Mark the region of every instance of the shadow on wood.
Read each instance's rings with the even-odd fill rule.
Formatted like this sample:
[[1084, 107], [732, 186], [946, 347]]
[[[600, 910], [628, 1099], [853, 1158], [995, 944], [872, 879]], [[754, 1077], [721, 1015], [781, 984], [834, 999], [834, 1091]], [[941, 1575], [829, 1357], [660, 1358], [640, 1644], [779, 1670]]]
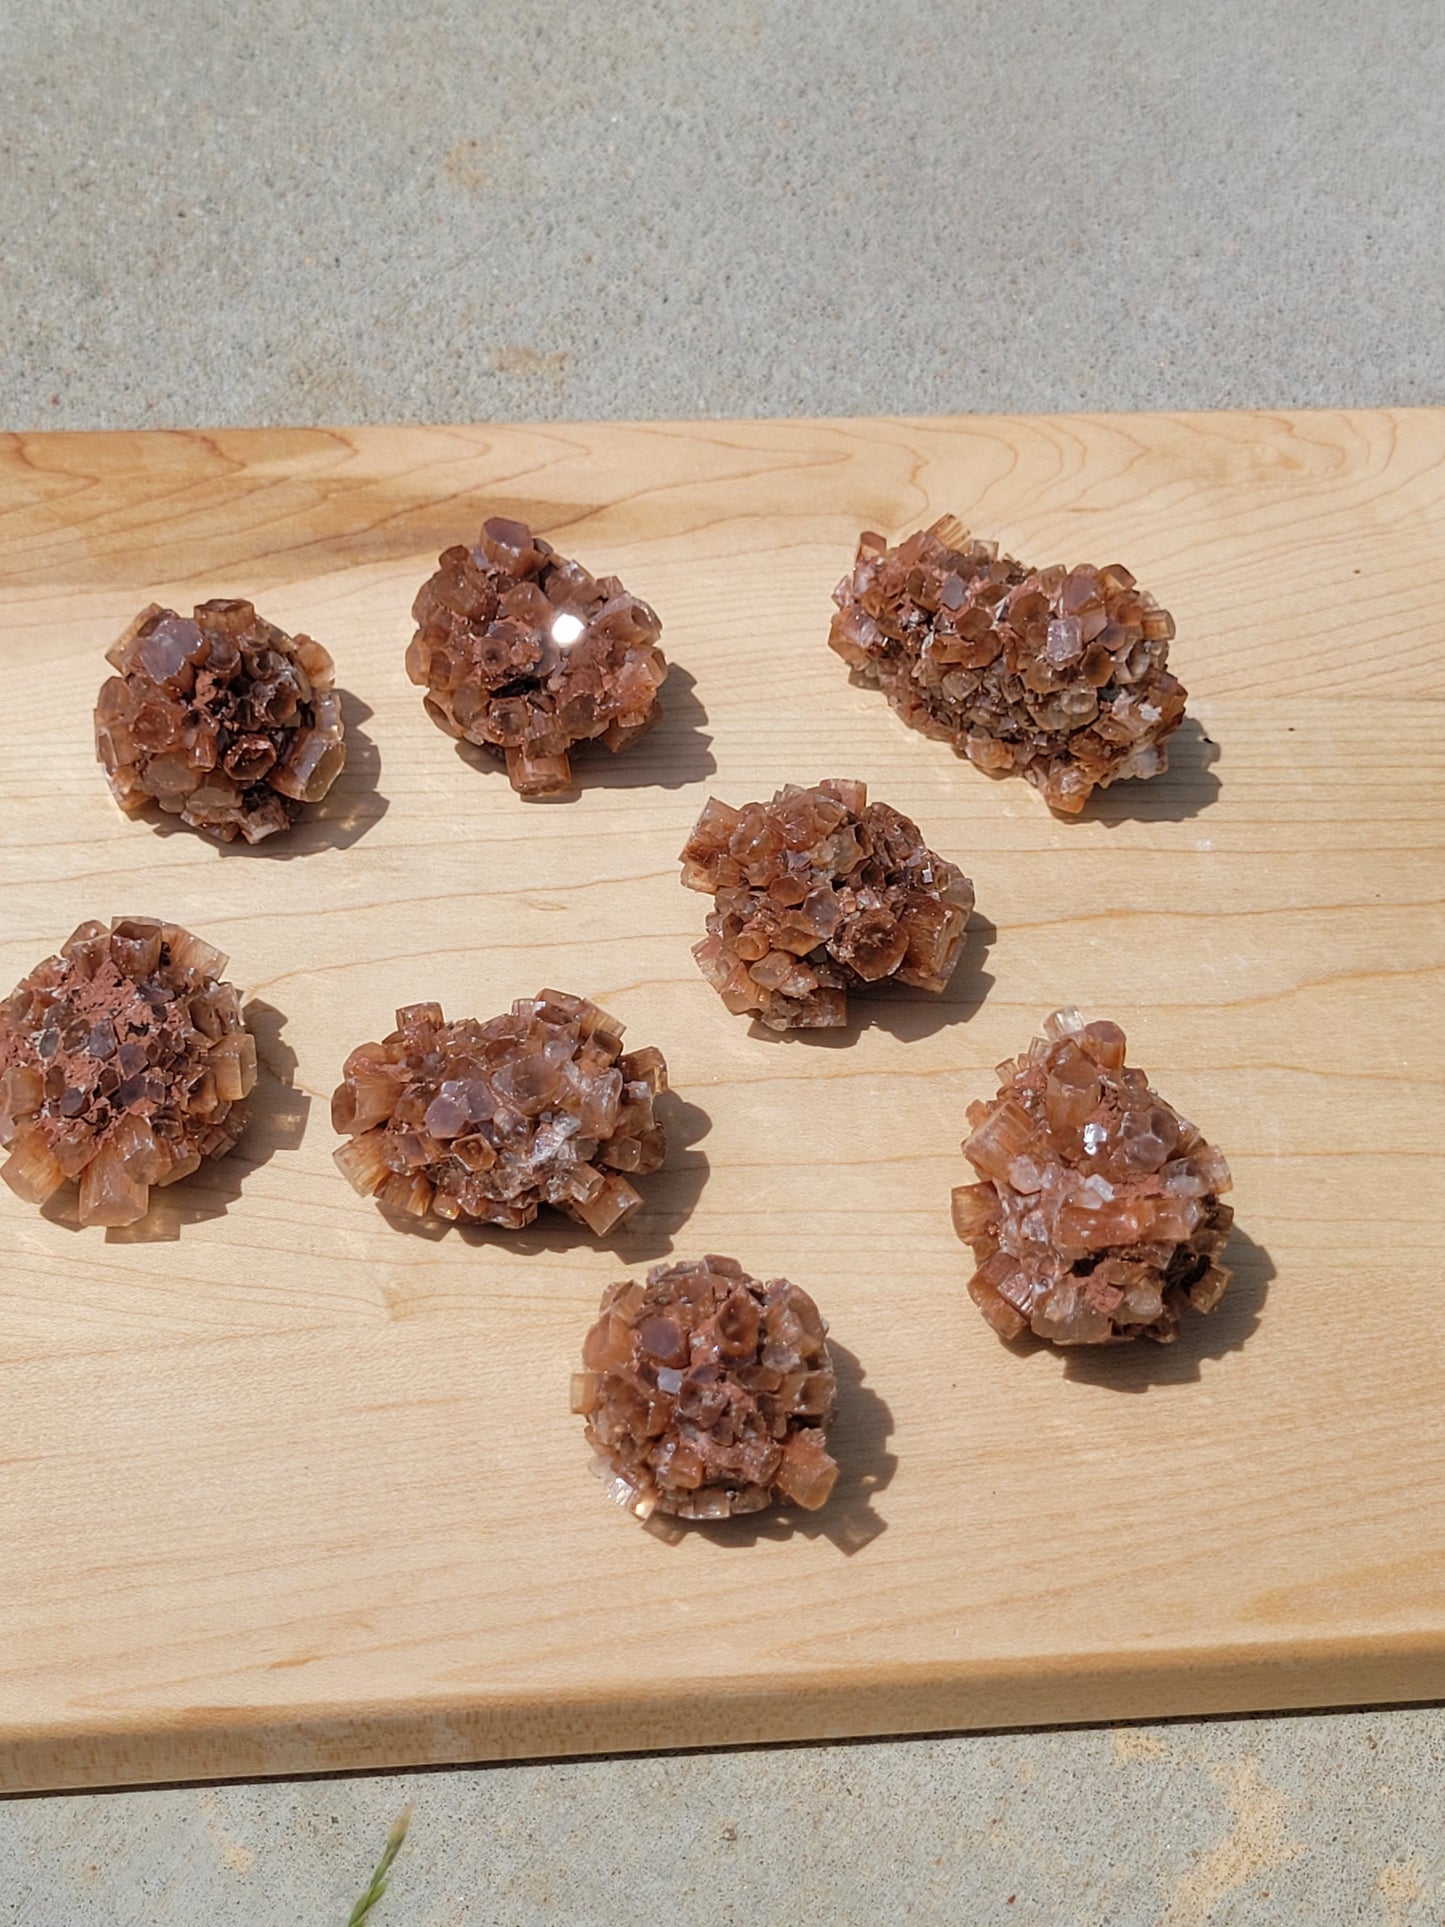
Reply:
[[886, 1531], [886, 1523], [873, 1502], [891, 1481], [898, 1462], [887, 1446], [894, 1426], [891, 1410], [879, 1395], [864, 1385], [865, 1373], [859, 1359], [829, 1333], [829, 1348], [838, 1382], [838, 1411], [829, 1432], [829, 1449], [839, 1465], [839, 1476], [828, 1502], [816, 1513], [780, 1507], [730, 1520], [690, 1522], [655, 1513], [645, 1529], [668, 1543], [677, 1543], [690, 1534], [726, 1550], [798, 1536], [827, 1540], [848, 1558], [858, 1553]]
[[1162, 1346], [1145, 1340], [1123, 1345], [1073, 1348], [1066, 1356], [1063, 1379], [1130, 1393], [1199, 1381], [1204, 1360], [1220, 1360], [1241, 1349], [1256, 1330], [1275, 1267], [1267, 1252], [1235, 1225], [1221, 1259], [1233, 1273], [1232, 1283], [1215, 1312], [1205, 1315], [1187, 1314], [1177, 1341]]
[[866, 1027], [887, 1031], [905, 1043], [930, 1036], [950, 1024], [967, 1021], [978, 1011], [996, 979], [983, 966], [997, 935], [996, 925], [976, 911], [970, 915], [965, 942], [955, 973], [944, 993], [935, 994], [906, 985], [889, 984], [848, 992], [848, 1022], [835, 1028], [774, 1031], [755, 1020], [750, 1023], [748, 1035], [769, 1043], [839, 1049], [853, 1045]]
[[311, 1099], [293, 1083], [298, 1059], [282, 1038], [284, 1015], [265, 1002], [254, 998], [243, 1008], [243, 1016], [257, 1043], [258, 1081], [245, 1102], [249, 1120], [237, 1145], [227, 1156], [205, 1162], [198, 1171], [175, 1186], [153, 1190], [148, 1215], [134, 1225], [106, 1229], [107, 1244], [177, 1241], [186, 1226], [222, 1217], [241, 1196], [247, 1177], [279, 1151], [296, 1149], [304, 1135]]
[[706, 1154], [697, 1148], [712, 1125], [708, 1113], [670, 1089], [657, 1095], [655, 1110], [668, 1135], [667, 1159], [663, 1169], [635, 1181], [644, 1201], [640, 1210], [609, 1234], [599, 1236], [551, 1206], [543, 1205], [534, 1223], [517, 1231], [468, 1221], [451, 1224], [433, 1217], [418, 1218], [382, 1210], [381, 1215], [397, 1230], [433, 1243], [453, 1234], [469, 1244], [492, 1246], [522, 1256], [599, 1248], [613, 1251], [624, 1265], [639, 1265], [662, 1258], [672, 1251], [676, 1234], [692, 1214], [709, 1170]]
[[[1220, 757], [1219, 747], [1195, 717], [1187, 716], [1167, 740], [1168, 768], [1162, 774], [1145, 779], [1127, 778], [1107, 788], [1094, 790], [1082, 811], [1076, 815], [1049, 810], [1040, 795], [1038, 804], [1057, 822], [1065, 824], [1094, 822], [1109, 828], [1128, 822], [1178, 822], [1197, 816], [1217, 799], [1221, 786], [1211, 767]], [[1015, 771], [976, 771], [993, 783], [1012, 784], [1024, 781]], [[967, 761], [962, 750], [955, 752], [960, 760]]]
[[375, 743], [360, 726], [374, 714], [370, 708], [347, 691], [339, 690], [347, 746], [346, 764], [325, 798], [318, 804], [304, 806], [294, 825], [253, 845], [240, 838], [228, 843], [219, 842], [152, 804], [137, 814], [160, 836], [184, 834], [211, 846], [219, 857], [289, 861], [328, 848], [345, 849], [356, 843], [389, 809], [389, 800], [379, 791], [380, 757]]
[[1104, 790], [1096, 790], [1077, 821], [1098, 823], [1110, 829], [1126, 822], [1179, 822], [1196, 816], [1216, 802], [1221, 785], [1211, 766], [1220, 759], [1220, 749], [1196, 718], [1187, 715], [1168, 740], [1168, 770], [1154, 778], [1126, 780]]
[[[559, 794], [517, 799], [528, 807], [575, 804], [584, 790], [611, 791], [641, 788], [680, 789], [702, 780], [717, 769], [706, 730], [707, 712], [695, 693], [696, 683], [690, 672], [672, 662], [661, 692], [662, 716], [645, 734], [615, 755], [599, 742], [580, 742], [571, 752], [573, 786]], [[502, 752], [454, 739], [454, 751], [472, 769], [504, 783], [508, 781]]]

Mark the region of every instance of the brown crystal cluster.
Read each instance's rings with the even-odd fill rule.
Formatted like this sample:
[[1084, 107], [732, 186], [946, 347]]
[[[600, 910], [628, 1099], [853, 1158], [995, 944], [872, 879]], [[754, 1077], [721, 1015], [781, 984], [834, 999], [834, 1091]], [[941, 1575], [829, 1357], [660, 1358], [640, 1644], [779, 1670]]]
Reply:
[[945, 989], [958, 959], [974, 897], [972, 884], [956, 866], [927, 849], [915, 823], [884, 803], [868, 803], [865, 784], [836, 778], [809, 788], [789, 784], [769, 801], [737, 808], [709, 799], [682, 853], [683, 883], [716, 899], [705, 937], [692, 951], [703, 973], [733, 1013], [753, 1013], [767, 1028], [831, 1027], [846, 1022], [846, 990], [891, 978], [935, 992]]
[[667, 672], [656, 614], [614, 577], [596, 577], [517, 521], [496, 516], [484, 523], [477, 546], [449, 548], [415, 600], [412, 613], [418, 626], [405, 658], [409, 677], [426, 690], [425, 707], [447, 733], [503, 755], [512, 787], [525, 797], [557, 793], [571, 787], [570, 749], [596, 739], [615, 752], [628, 746], [662, 714], [658, 694]]
[[828, 1499], [839, 1470], [826, 1449], [826, 1429], [835, 1405], [836, 1381], [826, 1342], [826, 1325], [809, 1295], [783, 1278], [761, 1284], [732, 1259], [710, 1255], [699, 1261], [652, 1268], [645, 1285], [629, 1280], [609, 1286], [583, 1348], [584, 1371], [573, 1376], [573, 1411], [583, 1415], [612, 1499], [644, 1518], [656, 1511], [699, 1520], [756, 1512], [777, 1501], [816, 1510]]
[[0, 1006], [0, 1143], [11, 1152], [0, 1173], [19, 1197], [42, 1205], [69, 1180], [79, 1181], [79, 1216], [82, 1224], [127, 1225], [146, 1215], [151, 1186], [171, 1184], [236, 1144], [246, 1121], [242, 1101], [255, 1084], [255, 1041], [245, 1027], [235, 987], [220, 979], [226, 957], [176, 925], [139, 917], [79, 925], [58, 953], [37, 966]]
[[862, 682], [878, 685], [904, 720], [927, 735], [949, 740], [978, 767], [991, 772], [1018, 770], [1058, 812], [1078, 813], [1093, 791], [1128, 777], [1148, 777], [1167, 768], [1165, 740], [1183, 718], [1186, 690], [1166, 669], [1173, 620], [1122, 566], [1030, 569], [969, 534], [954, 517], [945, 517], [890, 549], [879, 534], [862, 534], [853, 570], [837, 587], [830, 643]]
[[381, 1043], [363, 1043], [349, 1055], [332, 1102], [332, 1125], [351, 1140], [334, 1154], [354, 1189], [396, 1212], [480, 1221], [516, 1230], [533, 1222], [541, 1204], [550, 1204], [602, 1235], [622, 1223], [643, 1201], [629, 1178], [655, 1172], [665, 1160], [665, 1133], [654, 1115], [654, 1099], [666, 1086], [666, 1063], [656, 1048], [622, 1052], [623, 1025], [586, 999], [545, 989], [492, 1020], [446, 1022], [440, 1005], [427, 1002], [396, 1011], [397, 1029]]
[[106, 654], [119, 673], [102, 684], [95, 711], [96, 750], [118, 803], [132, 813], [150, 802], [223, 842], [241, 836], [253, 844], [292, 825], [304, 805], [324, 798], [345, 763], [344, 731], [332, 659], [324, 647], [304, 634], [291, 637], [258, 616], [250, 601], [220, 599], [197, 605], [189, 618], [152, 603]]
[[968, 1287], [983, 1316], [1007, 1339], [1028, 1330], [1061, 1345], [1101, 1344], [1145, 1336], [1164, 1343], [1176, 1338], [1185, 1308], [1210, 1312], [1224, 1295], [1231, 1274], [1217, 1262], [1233, 1221], [1233, 1208], [1219, 1200], [1232, 1183], [1225, 1157], [1151, 1088], [1143, 1071], [1125, 1067], [1125, 1034], [1112, 1022], [1085, 1023], [1076, 1009], [1055, 1012], [1023, 1057], [1000, 1065], [998, 1097], [969, 1105], [970, 1136], [962, 1148], [982, 1180], [953, 1191], [954, 1227], [980, 1263]]

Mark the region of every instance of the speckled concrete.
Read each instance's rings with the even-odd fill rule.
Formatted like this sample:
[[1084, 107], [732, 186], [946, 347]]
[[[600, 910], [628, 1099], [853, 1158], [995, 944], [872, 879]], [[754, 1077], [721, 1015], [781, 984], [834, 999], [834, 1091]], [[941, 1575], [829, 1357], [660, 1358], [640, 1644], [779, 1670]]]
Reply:
[[[463, 0], [130, 0], [0, 0], [0, 425], [15, 428], [510, 418], [1417, 403], [1445, 401], [1445, 228], [1440, 213], [1445, 41], [1435, 0], [1193, 0], [979, 0], [978, 4], [545, 0], [509, 8]], [[1445, 1919], [1442, 1714], [1431, 1710], [950, 1739], [15, 1801], [0, 1807], [0, 1920], [8, 1927], [341, 1927], [397, 1810], [414, 1799], [417, 1814], [376, 1927], [775, 1923], [1045, 1923], [1065, 1927], [1364, 1922], [1415, 1927]]]
[[509, 8], [470, 0], [129, 0], [4, 0], [0, 77], [0, 397], [6, 427], [64, 426], [1404, 403], [1445, 399], [1445, 245], [1440, 206], [1445, 44], [1437, 0], [1111, 0], [1106, 7], [1042, 0], [862, 4], [862, 0], [544, 0]]
[[1241, 1927], [1438, 1924], [1445, 1846], [1440, 1814], [1442, 1728], [1434, 1710], [1287, 1720], [1223, 1722], [650, 1758], [20, 1801], [0, 1810], [1, 1917], [21, 1927], [342, 1927], [399, 1810], [414, 1801], [414, 1818], [375, 1927], [631, 1927], [643, 1920], [697, 1927], [982, 1927]]

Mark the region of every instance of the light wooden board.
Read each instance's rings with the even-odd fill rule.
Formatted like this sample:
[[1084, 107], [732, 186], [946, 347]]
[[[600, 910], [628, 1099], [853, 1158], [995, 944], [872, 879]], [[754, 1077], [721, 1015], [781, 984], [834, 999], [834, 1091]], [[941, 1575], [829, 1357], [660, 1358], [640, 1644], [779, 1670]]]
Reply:
[[[265, 1070], [241, 1152], [168, 1196], [146, 1236], [67, 1229], [0, 1193], [0, 1779], [27, 1788], [1434, 1696], [1445, 1691], [1445, 1333], [1441, 1295], [1441, 667], [1445, 601], [1445, 413], [22, 436], [0, 446], [0, 978], [8, 986], [88, 915], [164, 914], [224, 947], [256, 1012]], [[1060, 1001], [1124, 1023], [1135, 1061], [1228, 1152], [1236, 1174], [1235, 1290], [1176, 1347], [1081, 1357], [1006, 1350], [973, 1312], [947, 1210], [966, 1104]], [[949, 509], [1028, 559], [1124, 560], [1177, 615], [1174, 662], [1193, 695], [1171, 774], [1060, 822], [1022, 782], [989, 780], [904, 728], [824, 647], [831, 595], [861, 525], [902, 533]], [[559, 1221], [514, 1238], [399, 1233], [333, 1171], [327, 1101], [345, 1051], [419, 998], [483, 1016], [547, 983], [595, 997], [667, 1054], [679, 1096], [675, 1152], [636, 1231], [614, 1249]], [[807, 1286], [829, 1315], [844, 1368], [836, 1503], [800, 1530], [758, 1522], [661, 1541], [606, 1503], [567, 1405], [569, 1372], [603, 1284], [665, 1256], [717, 1250]], [[849, 1034], [779, 1041], [726, 1014], [689, 959], [706, 906], [677, 885], [675, 852], [709, 791], [736, 802], [828, 774], [863, 777], [974, 877], [982, 919], [950, 996], [861, 1000]], [[526, 805], [432, 728], [402, 670], [411, 598], [439, 550], [505, 509], [655, 602], [676, 669], [663, 729], [564, 804]], [[140, 604], [236, 593], [328, 643], [350, 698], [353, 758], [320, 823], [251, 854], [119, 815], [91, 758], [89, 715], [106, 645]]]

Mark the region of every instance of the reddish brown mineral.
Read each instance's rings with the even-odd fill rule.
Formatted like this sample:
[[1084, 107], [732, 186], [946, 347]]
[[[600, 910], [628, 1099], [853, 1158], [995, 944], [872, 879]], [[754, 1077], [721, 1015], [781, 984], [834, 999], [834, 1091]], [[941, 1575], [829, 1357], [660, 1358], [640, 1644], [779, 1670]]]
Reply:
[[484, 523], [477, 546], [449, 548], [415, 600], [412, 613], [418, 626], [405, 658], [409, 678], [426, 689], [425, 707], [443, 731], [503, 756], [513, 788], [526, 797], [559, 793], [571, 787], [570, 748], [597, 738], [615, 753], [629, 745], [661, 716], [658, 693], [668, 669], [658, 644], [662, 626], [654, 612], [612, 576], [594, 578], [580, 563], [564, 558], [520, 522], [496, 516]]
[[873, 532], [861, 535], [853, 571], [837, 587], [830, 645], [851, 666], [854, 681], [877, 685], [906, 722], [930, 736], [943, 738], [987, 772], [1019, 770], [1058, 812], [1079, 813], [1092, 791], [1128, 777], [1149, 777], [1167, 768], [1165, 740], [1183, 718], [1186, 691], [1165, 667], [1174, 621], [1122, 566], [1029, 569], [968, 532], [948, 515], [892, 548]]
[[654, 1511], [702, 1520], [756, 1512], [777, 1501], [815, 1510], [825, 1504], [839, 1471], [826, 1449], [826, 1431], [836, 1400], [836, 1381], [826, 1341], [826, 1326], [810, 1296], [784, 1279], [757, 1282], [733, 1259], [710, 1255], [699, 1261], [652, 1268], [645, 1285], [629, 1280], [609, 1286], [583, 1349], [584, 1370], [573, 1378], [572, 1409], [583, 1416], [611, 1498], [644, 1519]]
[[620, 1225], [643, 1201], [627, 1178], [655, 1172], [665, 1160], [665, 1134], [654, 1116], [654, 1097], [666, 1087], [666, 1062], [655, 1047], [622, 1053], [623, 1025], [586, 1000], [545, 989], [492, 1020], [446, 1022], [439, 1004], [418, 1004], [396, 1011], [397, 1029], [380, 1044], [365, 1043], [351, 1052], [332, 1100], [332, 1125], [351, 1139], [334, 1156], [355, 1190], [395, 1212], [481, 1221], [513, 1229], [531, 1224], [541, 1204], [550, 1204], [602, 1235]]
[[119, 673], [101, 687], [95, 711], [96, 749], [118, 803], [130, 813], [152, 803], [223, 842], [240, 835], [252, 844], [291, 826], [304, 805], [324, 798], [345, 763], [344, 730], [328, 650], [304, 634], [291, 637], [259, 617], [245, 600], [213, 600], [196, 606], [190, 618], [152, 603], [106, 654]]
[[973, 886], [957, 867], [926, 848], [916, 824], [884, 803], [869, 804], [863, 783], [833, 778], [809, 789], [789, 784], [768, 803], [745, 804], [740, 810], [709, 799], [682, 853], [684, 885], [716, 897], [705, 937], [692, 951], [704, 975], [734, 1013], [754, 1013], [767, 1028], [830, 1027], [846, 1022], [846, 990], [891, 978], [935, 992], [945, 990], [957, 962], [974, 899]]
[[235, 988], [220, 979], [226, 957], [173, 923], [131, 918], [81, 924], [56, 955], [37, 965], [0, 1007], [0, 1143], [11, 1151], [0, 1175], [22, 1199], [42, 1205], [69, 1180], [79, 1180], [79, 1217], [82, 1224], [127, 1225], [146, 1215], [151, 1186], [174, 1183], [235, 1144], [246, 1122], [242, 1101], [256, 1080], [256, 1046], [243, 1021]]
[[1228, 1164], [1194, 1127], [1151, 1089], [1144, 1073], [1124, 1066], [1125, 1035], [1113, 1022], [1086, 1022], [1071, 1008], [1053, 1013], [1024, 1056], [1000, 1065], [998, 1097], [969, 1105], [971, 1132], [962, 1149], [983, 1180], [953, 1191], [953, 1224], [980, 1264], [968, 1287], [985, 1318], [1007, 1339], [1028, 1329], [1060, 1345], [1104, 1344], [1143, 1336], [1165, 1343], [1176, 1338], [1185, 1307], [1211, 1312], [1224, 1294], [1231, 1274], [1218, 1262], [1234, 1213], [1219, 1197], [1232, 1187]]

